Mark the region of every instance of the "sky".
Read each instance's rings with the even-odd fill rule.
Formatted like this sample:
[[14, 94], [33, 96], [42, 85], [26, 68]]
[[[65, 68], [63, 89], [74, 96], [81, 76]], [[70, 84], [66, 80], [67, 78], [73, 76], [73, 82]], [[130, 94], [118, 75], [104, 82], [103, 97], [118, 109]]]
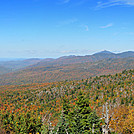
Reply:
[[67, 55], [88, 55], [104, 50], [108, 50], [116, 53], [126, 51], [134, 51], [134, 0], [0, 0], [0, 58], [54, 58]]

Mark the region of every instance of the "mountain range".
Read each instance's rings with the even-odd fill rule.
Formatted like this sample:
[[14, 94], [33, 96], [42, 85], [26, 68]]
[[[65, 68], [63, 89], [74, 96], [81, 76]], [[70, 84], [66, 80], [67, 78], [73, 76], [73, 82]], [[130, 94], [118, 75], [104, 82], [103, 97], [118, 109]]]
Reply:
[[44, 59], [38, 59], [36, 58], [17, 61], [4, 61], [0, 62], [0, 85], [22, 84], [33, 83], [53, 82], [55, 81], [70, 80], [86, 78], [93, 76], [100, 75], [109, 74], [113, 74], [121, 71], [127, 69], [133, 69], [134, 67], [134, 53], [133, 51], [129, 51], [121, 53], [116, 54], [106, 50], [101, 52], [93, 54], [94, 55], [78, 56], [73, 55], [69, 56], [65, 56], [55, 59], [50, 58]]

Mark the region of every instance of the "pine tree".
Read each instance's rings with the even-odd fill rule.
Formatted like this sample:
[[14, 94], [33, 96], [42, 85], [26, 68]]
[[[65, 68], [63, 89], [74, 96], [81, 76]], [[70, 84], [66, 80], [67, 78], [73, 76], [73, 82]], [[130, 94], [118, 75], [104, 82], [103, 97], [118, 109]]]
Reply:
[[101, 133], [100, 130], [100, 121], [95, 112], [93, 111], [92, 110], [89, 105], [89, 99], [84, 97], [82, 93], [83, 92], [80, 92], [78, 98], [78, 102], [77, 100], [76, 105], [74, 111], [69, 114], [70, 115], [72, 115], [72, 120], [70, 126], [73, 130], [71, 131], [74, 132], [76, 134], [84, 134]]
[[69, 133], [68, 129], [69, 123], [68, 118], [69, 106], [67, 101], [68, 100], [64, 98], [63, 101], [63, 109], [61, 115], [61, 117], [58, 124], [58, 128], [56, 134], [68, 134]]
[[95, 111], [92, 110], [89, 105], [89, 99], [85, 97], [84, 96], [81, 91], [78, 96], [78, 101], [77, 99], [76, 104], [74, 108], [75, 109], [71, 109], [66, 99], [64, 99], [63, 104], [62, 116], [61, 117], [58, 125], [57, 134], [99, 134], [101, 133], [100, 128], [101, 130], [100, 124], [101, 122], [99, 118], [96, 114]]

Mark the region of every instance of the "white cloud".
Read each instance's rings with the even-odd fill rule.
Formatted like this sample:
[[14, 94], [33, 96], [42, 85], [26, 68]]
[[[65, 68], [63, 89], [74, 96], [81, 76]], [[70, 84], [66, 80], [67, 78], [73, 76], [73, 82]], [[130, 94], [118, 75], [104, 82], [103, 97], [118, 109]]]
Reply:
[[[99, 9], [113, 6], [123, 5], [130, 6], [134, 6], [134, 0], [109, 0], [106, 2], [103, 0], [102, 2], [98, 2], [96, 8], [97, 9]], [[104, 1], [104, 2], [103, 3], [103, 1]]]
[[113, 26], [113, 23], [110, 23], [104, 26], [99, 27], [102, 28], [105, 29], [103, 28], [108, 28]]

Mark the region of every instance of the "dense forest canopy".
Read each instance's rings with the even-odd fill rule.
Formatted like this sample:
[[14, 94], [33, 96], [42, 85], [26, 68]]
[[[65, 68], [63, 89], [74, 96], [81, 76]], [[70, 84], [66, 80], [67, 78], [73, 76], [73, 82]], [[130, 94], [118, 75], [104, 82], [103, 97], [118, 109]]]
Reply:
[[[134, 74], [134, 70], [125, 70], [121, 73], [117, 73], [113, 75], [103, 75], [80, 80], [68, 81], [69, 80], [59, 82], [51, 83], [43, 83], [41, 84], [37, 83], [21, 85], [6, 85], [0, 86], [0, 114], [1, 132], [22, 133], [54, 133], [62, 131], [66, 132], [75, 133], [79, 129], [79, 133], [92, 133], [96, 131], [96, 133], [100, 133], [104, 131], [116, 133], [134, 133]], [[84, 120], [81, 122], [76, 122], [82, 119]], [[85, 108], [85, 112], [80, 110], [82, 107], [83, 111]], [[90, 129], [87, 132], [87, 126]], [[83, 122], [87, 122], [88, 126]], [[85, 125], [83, 129], [82, 124]], [[71, 122], [75, 122], [72, 125]], [[77, 124], [78, 128], [75, 127]], [[74, 116], [78, 114], [76, 117]]]

